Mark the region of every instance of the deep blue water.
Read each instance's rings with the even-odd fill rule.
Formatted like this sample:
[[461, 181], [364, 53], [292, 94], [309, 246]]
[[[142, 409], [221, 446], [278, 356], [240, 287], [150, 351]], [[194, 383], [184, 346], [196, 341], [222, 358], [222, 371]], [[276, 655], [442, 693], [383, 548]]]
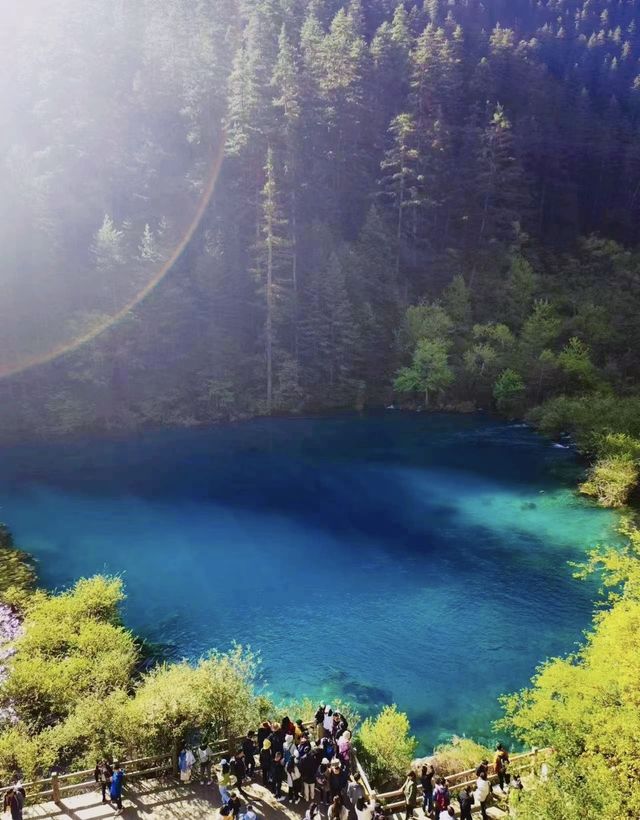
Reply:
[[103, 571], [123, 574], [128, 592], [126, 623], [150, 639], [170, 645], [177, 656], [196, 657], [211, 647], [226, 648], [235, 640], [262, 652], [264, 677], [275, 697], [311, 695], [328, 701], [338, 696], [356, 701], [365, 714], [392, 700], [409, 713], [414, 730], [427, 748], [452, 733], [488, 737], [491, 720], [500, 715], [496, 696], [524, 685], [542, 658], [569, 650], [589, 622], [594, 589], [573, 580], [567, 561], [578, 559], [589, 547], [612, 536], [615, 517], [578, 499], [573, 491], [578, 468], [574, 455], [519, 425], [510, 425], [484, 416], [385, 414], [362, 417], [255, 421], [205, 430], [160, 431], [126, 438], [73, 440], [0, 449], [0, 517], [11, 526], [19, 543], [39, 559], [42, 581], [49, 587], [62, 587], [81, 576]]

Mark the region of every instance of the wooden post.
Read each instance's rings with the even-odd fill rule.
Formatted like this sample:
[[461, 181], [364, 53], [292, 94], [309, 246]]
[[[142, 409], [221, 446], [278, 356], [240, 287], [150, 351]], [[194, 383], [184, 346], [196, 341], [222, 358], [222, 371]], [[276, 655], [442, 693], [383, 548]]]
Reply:
[[171, 756], [171, 775], [175, 777], [179, 777], [178, 768], [179, 750], [177, 742], [174, 742], [172, 751]]
[[52, 792], [53, 802], [57, 804], [60, 802], [61, 797], [60, 792], [60, 788], [57, 771], [53, 771], [51, 779], [52, 787]]

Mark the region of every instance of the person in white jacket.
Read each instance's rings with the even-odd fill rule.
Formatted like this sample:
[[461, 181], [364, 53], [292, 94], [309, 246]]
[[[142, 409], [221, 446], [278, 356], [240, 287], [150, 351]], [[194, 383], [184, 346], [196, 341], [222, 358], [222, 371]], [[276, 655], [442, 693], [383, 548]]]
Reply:
[[286, 776], [288, 788], [287, 802], [298, 804], [301, 799], [301, 775], [297, 763], [297, 758], [291, 757], [285, 767], [286, 771]]
[[474, 794], [474, 798], [480, 806], [482, 820], [488, 820], [488, 816], [486, 812], [487, 803], [491, 790], [491, 786], [488, 780], [486, 772], [483, 770], [477, 779], [476, 788]]
[[197, 754], [202, 782], [208, 785], [212, 784], [212, 779], [211, 775], [213, 754], [212, 750], [206, 742], [202, 741], [197, 750]]
[[184, 746], [179, 755], [178, 764], [181, 782], [189, 782], [191, 778], [192, 769], [195, 763], [195, 757], [190, 749]]

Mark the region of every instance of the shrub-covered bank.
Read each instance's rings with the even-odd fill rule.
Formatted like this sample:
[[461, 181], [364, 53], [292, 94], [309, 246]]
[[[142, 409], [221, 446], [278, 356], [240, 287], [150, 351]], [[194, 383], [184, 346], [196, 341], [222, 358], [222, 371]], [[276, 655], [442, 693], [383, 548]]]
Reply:
[[[640, 481], [640, 396], [637, 392], [634, 340], [638, 325], [632, 299], [626, 295], [630, 282], [637, 282], [640, 258], [611, 242], [593, 239], [582, 242], [577, 257], [543, 261], [523, 250], [494, 258], [496, 269], [470, 279], [459, 275], [431, 301], [423, 301], [406, 309], [397, 343], [406, 364], [398, 371], [394, 387], [403, 399], [429, 407], [464, 406], [491, 408], [508, 417], [526, 417], [547, 435], [571, 434], [579, 449], [592, 463], [580, 490], [608, 507], [620, 507], [628, 502]], [[578, 272], [581, 287], [576, 291]]]

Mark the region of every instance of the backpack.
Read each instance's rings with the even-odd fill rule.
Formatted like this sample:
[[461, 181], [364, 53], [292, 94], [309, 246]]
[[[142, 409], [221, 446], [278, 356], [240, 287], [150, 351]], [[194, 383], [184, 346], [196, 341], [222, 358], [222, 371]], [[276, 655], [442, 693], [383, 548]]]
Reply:
[[435, 793], [435, 801], [436, 807], [440, 810], [446, 810], [450, 802], [450, 796], [448, 788], [444, 787], [446, 788], [441, 789], [437, 789]]

